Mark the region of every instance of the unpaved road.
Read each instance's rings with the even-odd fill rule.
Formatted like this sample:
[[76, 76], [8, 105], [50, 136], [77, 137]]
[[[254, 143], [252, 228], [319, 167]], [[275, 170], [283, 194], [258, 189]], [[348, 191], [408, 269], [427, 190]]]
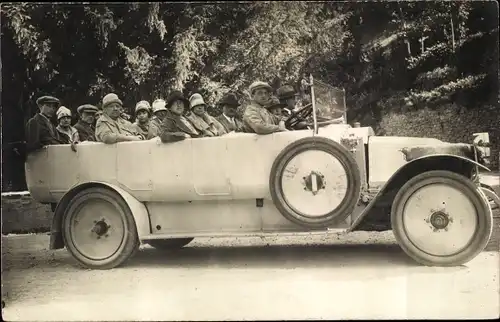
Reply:
[[2, 236], [2, 291], [6, 306], [3, 310], [3, 319], [11, 321], [100, 320], [181, 320], [326, 319], [485, 318], [499, 317], [499, 257], [497, 252], [484, 252], [465, 266], [449, 268], [431, 268], [417, 265], [403, 253], [394, 242], [391, 232], [371, 234], [361, 232], [348, 235], [289, 237], [221, 239], [197, 239], [185, 249], [169, 253], [161, 252], [146, 246], [122, 268], [105, 271], [92, 271], [78, 268], [65, 250], [49, 251], [47, 235]]

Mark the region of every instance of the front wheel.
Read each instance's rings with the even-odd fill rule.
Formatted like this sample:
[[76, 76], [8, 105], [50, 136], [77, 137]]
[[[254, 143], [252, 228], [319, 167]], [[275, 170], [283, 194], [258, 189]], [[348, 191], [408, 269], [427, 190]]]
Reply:
[[175, 250], [183, 247], [190, 243], [195, 238], [174, 238], [170, 239], [155, 239], [146, 241], [146, 243], [155, 248], [161, 250]]
[[478, 255], [486, 247], [492, 232], [492, 213], [485, 197], [473, 183], [464, 176], [448, 171], [429, 171], [416, 176], [407, 182], [399, 191], [394, 200], [391, 211], [391, 222], [394, 235], [400, 246], [408, 255], [421, 264], [428, 266], [458, 266], [468, 262]]

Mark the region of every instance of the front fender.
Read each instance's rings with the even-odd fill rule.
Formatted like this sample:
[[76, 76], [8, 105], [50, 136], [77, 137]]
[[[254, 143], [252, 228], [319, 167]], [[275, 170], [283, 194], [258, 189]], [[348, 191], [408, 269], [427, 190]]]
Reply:
[[90, 188], [99, 186], [108, 188], [118, 193], [123, 199], [129, 207], [133, 215], [136, 226], [139, 239], [143, 236], [150, 235], [152, 230], [151, 229], [148, 211], [144, 204], [136, 199], [129, 193], [123, 189], [115, 185], [104, 182], [92, 181], [77, 186], [66, 192], [57, 205], [55, 210], [51, 228], [50, 249], [59, 249], [65, 247], [62, 235], [62, 220], [69, 203], [74, 196], [81, 191]]
[[392, 204], [392, 200], [399, 189], [409, 180], [413, 177], [421, 173], [434, 170], [446, 170], [461, 174], [468, 177], [475, 166], [491, 172], [491, 170], [475, 161], [465, 157], [448, 154], [434, 154], [417, 158], [407, 163], [396, 171], [382, 187], [366, 207], [357, 216], [352, 218], [352, 226], [346, 231], [350, 232], [356, 230], [369, 216], [370, 211], [377, 204], [381, 202], [384, 197], [389, 197], [386, 201]]

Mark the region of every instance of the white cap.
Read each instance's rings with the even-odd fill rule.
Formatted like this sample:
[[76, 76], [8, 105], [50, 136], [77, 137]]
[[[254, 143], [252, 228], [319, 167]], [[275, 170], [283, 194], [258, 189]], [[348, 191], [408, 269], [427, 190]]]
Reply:
[[192, 108], [199, 105], [206, 105], [203, 98], [200, 93], [194, 93], [189, 99], [191, 108]]
[[151, 107], [148, 101], [142, 100], [143, 101], [139, 101], [136, 105], [136, 107], [135, 109], [136, 113], [141, 110], [145, 110], [150, 111], [151, 109]]
[[71, 116], [71, 111], [67, 108], [65, 106], [61, 106], [57, 111], [56, 113], [57, 117], [58, 120], [63, 117], [69, 116], [70, 118]]
[[152, 107], [153, 113], [155, 113], [159, 111], [167, 111], [166, 105], [166, 101], [162, 99], [156, 99], [153, 103]]

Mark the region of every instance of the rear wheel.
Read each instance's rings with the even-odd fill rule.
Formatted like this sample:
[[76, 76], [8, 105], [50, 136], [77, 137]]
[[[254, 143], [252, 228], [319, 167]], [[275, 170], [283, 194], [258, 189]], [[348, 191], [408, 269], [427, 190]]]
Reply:
[[429, 266], [457, 266], [468, 262], [476, 256], [486, 247], [492, 232], [492, 213], [485, 196], [470, 180], [461, 175], [447, 171], [429, 171], [416, 176], [407, 182], [398, 192], [393, 203], [391, 213], [391, 221], [393, 232], [400, 246], [408, 255], [421, 264]]
[[63, 219], [62, 226], [64, 242], [68, 250], [79, 263], [88, 268], [97, 269], [110, 269], [118, 266], [134, 255], [138, 248], [139, 244], [134, 218], [129, 207], [119, 194], [109, 189], [100, 187], [93, 187], [79, 192], [70, 202]]
[[146, 241], [146, 243], [155, 248], [161, 250], [173, 250], [181, 248], [185, 246], [195, 239], [193, 238], [175, 238], [171, 239], [158, 239], [150, 240]]

